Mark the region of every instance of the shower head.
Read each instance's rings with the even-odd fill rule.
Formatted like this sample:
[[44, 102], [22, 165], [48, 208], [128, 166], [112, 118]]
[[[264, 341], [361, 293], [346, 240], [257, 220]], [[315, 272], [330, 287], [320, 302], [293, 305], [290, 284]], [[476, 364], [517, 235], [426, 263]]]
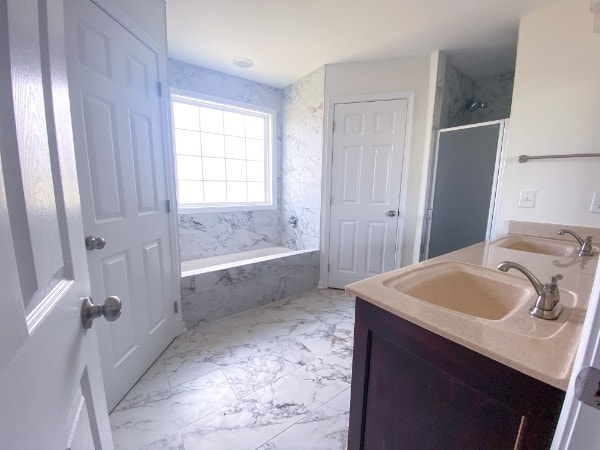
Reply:
[[472, 112], [476, 111], [478, 109], [483, 109], [487, 107], [487, 104], [483, 101], [470, 98], [466, 100], [465, 107], [465, 111]]

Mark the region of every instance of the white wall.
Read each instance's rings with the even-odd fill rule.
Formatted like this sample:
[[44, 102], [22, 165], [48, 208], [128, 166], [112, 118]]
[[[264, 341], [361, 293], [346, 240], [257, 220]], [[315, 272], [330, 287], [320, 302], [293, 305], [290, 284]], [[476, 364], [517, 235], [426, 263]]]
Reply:
[[[517, 162], [518, 154], [532, 155], [600, 152], [600, 34], [593, 33], [594, 17], [590, 12], [590, 0], [563, 0], [559, 5], [523, 18], [520, 26], [515, 79], [507, 156], [499, 214], [498, 233], [505, 233], [508, 219], [600, 227], [600, 214], [589, 213], [593, 191], [600, 192], [600, 158], [531, 161], [523, 164]], [[520, 189], [537, 189], [536, 207], [531, 209], [517, 208]]]
[[407, 186], [402, 256], [402, 265], [407, 265], [418, 261], [422, 215], [422, 207], [420, 199], [424, 194], [422, 181], [425, 165], [429, 156], [429, 144], [431, 136], [431, 118], [432, 114], [430, 101], [435, 89], [430, 87], [430, 77], [432, 58], [428, 55], [395, 59], [354, 63], [331, 64], [326, 66], [325, 85], [326, 105], [332, 97], [341, 96], [396, 93], [401, 92], [414, 92], [414, 104], [412, 128], [410, 132], [410, 151], [407, 160], [409, 177]]
[[109, 8], [114, 5], [123, 12], [142, 30], [158, 44], [162, 47], [166, 49], [167, 40], [166, 19], [166, 11], [165, 0], [99, 0], [100, 3], [104, 4]]

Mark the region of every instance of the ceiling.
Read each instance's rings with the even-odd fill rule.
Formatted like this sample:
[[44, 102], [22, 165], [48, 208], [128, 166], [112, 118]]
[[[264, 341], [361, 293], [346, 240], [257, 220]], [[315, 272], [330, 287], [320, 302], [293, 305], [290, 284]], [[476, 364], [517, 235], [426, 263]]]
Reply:
[[[167, 14], [169, 57], [182, 61], [278, 87], [285, 87], [325, 64], [383, 59], [428, 54], [437, 49], [444, 51], [453, 65], [475, 79], [514, 69], [519, 17], [556, 4], [561, 0], [167, 0]], [[255, 64], [246, 70], [236, 67], [233, 63], [235, 57], [250, 58]]]

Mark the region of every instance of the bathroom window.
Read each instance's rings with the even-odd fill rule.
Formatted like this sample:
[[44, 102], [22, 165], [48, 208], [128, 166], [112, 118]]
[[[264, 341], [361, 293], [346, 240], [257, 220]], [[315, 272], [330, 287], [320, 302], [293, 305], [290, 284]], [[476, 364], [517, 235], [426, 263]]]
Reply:
[[274, 111], [210, 99], [190, 96], [174, 91], [171, 96], [177, 173], [179, 212], [216, 212], [273, 208], [275, 195], [272, 139], [274, 124]]

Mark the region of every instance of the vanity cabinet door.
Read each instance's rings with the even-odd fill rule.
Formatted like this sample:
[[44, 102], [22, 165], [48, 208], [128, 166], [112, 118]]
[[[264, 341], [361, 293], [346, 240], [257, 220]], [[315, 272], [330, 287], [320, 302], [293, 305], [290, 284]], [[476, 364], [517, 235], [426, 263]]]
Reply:
[[356, 320], [349, 440], [349, 449], [544, 449], [550, 447], [564, 395], [562, 391], [532, 378], [397, 317], [358, 298]]

